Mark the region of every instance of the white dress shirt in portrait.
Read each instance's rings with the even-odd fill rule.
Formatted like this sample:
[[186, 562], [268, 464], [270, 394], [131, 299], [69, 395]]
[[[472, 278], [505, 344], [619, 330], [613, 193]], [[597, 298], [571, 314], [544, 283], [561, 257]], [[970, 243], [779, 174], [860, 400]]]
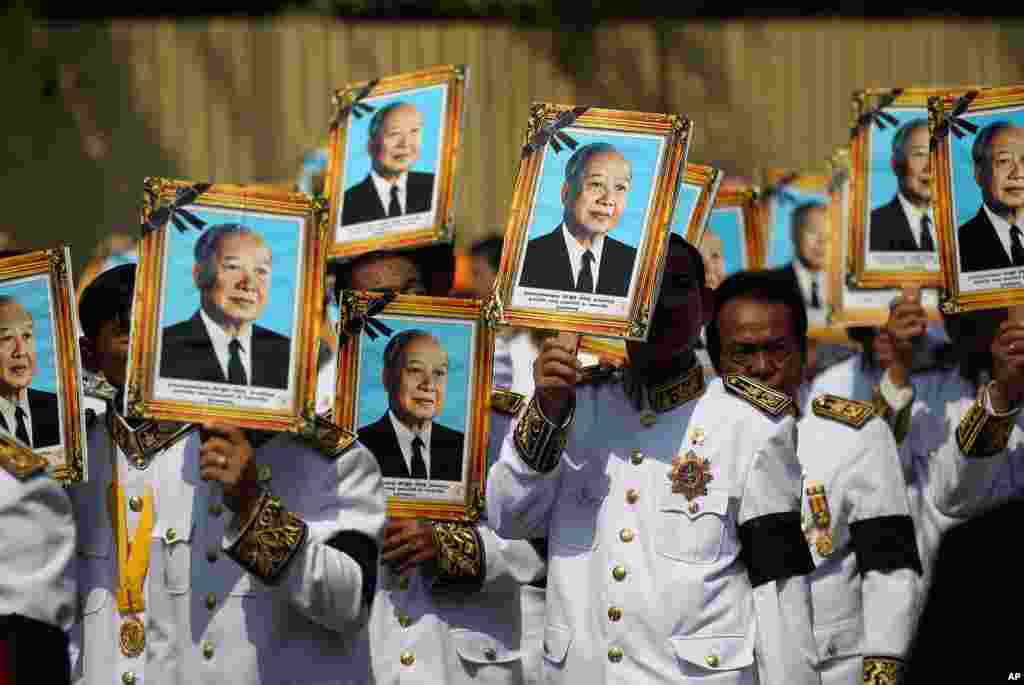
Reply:
[[410, 474], [413, 474], [412, 463], [413, 451], [412, 442], [417, 435], [423, 442], [422, 454], [429, 479], [431, 461], [430, 448], [430, 442], [432, 426], [432, 422], [428, 422], [425, 429], [420, 432], [414, 432], [397, 419], [397, 418], [389, 408], [388, 415], [395, 432], [406, 465]]
[[[1011, 231], [1012, 225], [1004, 219], [990, 210], [986, 204], [982, 203], [983, 209], [993, 226], [1010, 262], [1013, 263]], [[1017, 227], [1023, 231], [1024, 227]]]
[[405, 215], [405, 209], [407, 205], [406, 198], [407, 196], [406, 191], [408, 174], [405, 172], [401, 173], [396, 182], [387, 180], [380, 176], [373, 170], [370, 172], [373, 184], [387, 216], [390, 207], [391, 197], [391, 188], [397, 186], [398, 190], [398, 198], [401, 209], [401, 213]]
[[29, 439], [29, 447], [34, 446], [34, 438], [32, 424], [32, 417], [30, 408], [27, 397], [27, 390], [23, 389], [19, 391], [18, 398], [16, 403], [4, 397], [0, 397], [0, 411], [11, 435], [15, 436], [17, 427], [16, 408], [19, 407], [24, 411], [24, 420]]
[[593, 287], [591, 293], [595, 290], [598, 282], [604, 239], [605, 235], [596, 235], [590, 248], [584, 247], [569, 231], [563, 222], [562, 232], [568, 252], [573, 275], [573, 283], [578, 284], [583, 262], [583, 255], [589, 249], [595, 257], [591, 265]]
[[929, 223], [933, 245], [935, 245], [934, 222], [930, 205], [924, 209], [918, 207], [910, 203], [901, 192], [897, 192], [897, 197], [907, 219], [916, 244], [920, 249], [922, 238], [922, 230], [921, 223], [924, 216], [929, 217]]
[[[233, 339], [200, 307], [200, 315], [211, 341], [218, 361], [225, 378], [229, 378], [229, 372], [228, 368], [230, 356], [229, 345]], [[237, 339], [241, 346], [239, 354], [246, 375], [246, 379], [251, 385], [252, 379], [252, 324], [243, 327], [242, 331]]]
[[[796, 257], [792, 262], [799, 286], [808, 310], [824, 310], [828, 292], [826, 275], [824, 271], [813, 272], [806, 268], [802, 262]], [[819, 303], [819, 307], [815, 308], [811, 306], [812, 298], [812, 284], [817, 283], [817, 291]]]

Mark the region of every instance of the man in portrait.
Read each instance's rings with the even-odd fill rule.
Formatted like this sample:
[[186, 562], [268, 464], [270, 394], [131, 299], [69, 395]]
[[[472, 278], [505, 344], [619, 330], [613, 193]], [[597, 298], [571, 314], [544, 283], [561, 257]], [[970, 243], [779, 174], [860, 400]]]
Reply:
[[420, 158], [423, 126], [423, 117], [413, 104], [399, 101], [382, 107], [375, 112], [370, 123], [367, 149], [371, 162], [371, 170], [365, 179], [347, 189], [344, 194], [341, 225], [348, 225], [429, 211], [432, 203], [435, 174], [410, 170]]
[[961, 273], [1024, 266], [1024, 243], [1022, 239], [1019, 214], [1024, 206], [1024, 129], [1005, 121], [999, 121], [988, 125], [979, 132], [972, 146], [972, 157], [975, 179], [982, 192], [983, 202], [976, 215], [958, 228], [958, 238]]
[[287, 388], [290, 357], [290, 338], [255, 324], [267, 306], [272, 274], [272, 251], [262, 237], [249, 227], [234, 222], [209, 227], [194, 246], [193, 280], [200, 293], [200, 308], [190, 319], [164, 328], [160, 375], [169, 378], [283, 389]]
[[413, 329], [394, 335], [385, 348], [381, 380], [388, 396], [389, 409], [381, 419], [358, 430], [359, 439], [378, 459], [383, 477], [462, 481], [464, 434], [438, 423], [435, 418], [443, 412], [448, 376], [448, 356], [438, 339], [422, 329]]
[[897, 179], [898, 189], [894, 197], [887, 203], [871, 211], [869, 250], [876, 251], [935, 252], [936, 248], [931, 211], [931, 177], [928, 124], [925, 118], [916, 118], [905, 123], [895, 134], [892, 141], [891, 167]]
[[551, 232], [528, 241], [519, 287], [524, 287], [589, 293], [620, 297], [627, 295], [637, 250], [607, 235], [617, 226], [624, 211], [632, 180], [631, 165], [613, 145], [606, 143], [593, 143], [579, 148], [570, 158], [565, 168], [565, 177], [561, 189], [561, 199], [564, 209], [562, 222]]
[[37, 353], [33, 321], [29, 312], [12, 297], [0, 294], [0, 429], [17, 438], [32, 448], [45, 448], [60, 444], [59, 400], [56, 394], [39, 390], [29, 387], [37, 371]]
[[827, 298], [827, 281], [825, 269], [828, 218], [827, 207], [819, 202], [809, 202], [800, 205], [793, 210], [791, 218], [791, 234], [794, 258], [790, 264], [782, 268], [781, 272], [788, 277], [801, 293], [808, 310], [808, 317], [815, 323], [820, 323], [824, 316], [824, 309]]
[[715, 290], [725, 277], [724, 243], [719, 235], [711, 228], [707, 227], [702, 238], [699, 250], [705, 262], [707, 273], [707, 286]]

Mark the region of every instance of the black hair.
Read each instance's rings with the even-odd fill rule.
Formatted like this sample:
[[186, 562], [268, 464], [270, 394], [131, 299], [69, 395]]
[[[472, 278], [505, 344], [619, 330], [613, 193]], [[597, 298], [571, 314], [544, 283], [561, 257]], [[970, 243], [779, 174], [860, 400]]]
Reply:
[[916, 130], [920, 128], [928, 129], [928, 120], [922, 117], [918, 117], [908, 121], [901, 126], [894, 135], [891, 143], [892, 161], [898, 168], [903, 169], [907, 161], [907, 156], [906, 147], [911, 134]]
[[794, 208], [791, 215], [791, 238], [794, 249], [794, 253], [799, 257], [800, 252], [799, 247], [799, 243], [803, 232], [806, 227], [808, 217], [811, 211], [827, 208], [823, 203], [813, 201], [801, 204]]
[[105, 322], [114, 320], [124, 323], [130, 322], [135, 282], [136, 264], [123, 264], [101, 273], [82, 291], [79, 301], [78, 313], [84, 335], [89, 339], [95, 341], [100, 329]]

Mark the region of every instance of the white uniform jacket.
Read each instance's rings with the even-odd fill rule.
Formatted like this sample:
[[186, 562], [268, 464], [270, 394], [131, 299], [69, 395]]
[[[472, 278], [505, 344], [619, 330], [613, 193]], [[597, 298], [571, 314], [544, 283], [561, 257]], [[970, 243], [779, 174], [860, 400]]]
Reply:
[[[654, 426], [646, 426], [618, 381], [577, 387], [575, 414], [561, 460], [549, 474], [536, 471], [523, 460], [514, 441], [515, 428], [506, 438], [488, 481], [488, 515], [497, 533], [510, 538], [549, 537], [545, 673], [549, 683], [679, 683], [691, 678], [715, 678], [716, 683], [755, 683], [817, 683], [807, 577], [812, 565], [799, 529], [800, 470], [795, 451], [795, 424], [790, 416], [772, 418], [726, 392], [721, 379], [715, 379], [700, 397], [658, 414]], [[691, 483], [703, 481], [708, 489], [691, 500], [673, 487], [688, 475]], [[697, 457], [683, 464], [673, 467], [673, 457], [691, 452]]]
[[[235, 516], [222, 505], [222, 486], [199, 479], [199, 435], [191, 435], [181, 461], [159, 460], [158, 518], [153, 532], [147, 604], [147, 681], [159, 685], [321, 685], [370, 681], [366, 626], [375, 556], [383, 525], [385, 504], [376, 459], [358, 443], [337, 457], [329, 458], [292, 436], [278, 435], [254, 452], [254, 461], [270, 468], [269, 488], [285, 508], [308, 525], [308, 534], [274, 585], [266, 585], [225, 554], [237, 536]], [[357, 558], [372, 557], [366, 576]], [[262, 543], [272, 545], [278, 540], [270, 530]]]
[[[862, 681], [862, 663], [892, 663], [898, 669], [908, 650], [920, 603], [920, 567], [903, 475], [891, 429], [865, 404], [857, 404], [829, 395], [820, 396], [799, 422], [799, 459], [804, 471], [803, 515], [805, 532], [816, 568], [811, 576], [815, 635], [818, 646], [823, 683], [827, 685], [859, 685]], [[828, 413], [828, 409], [861, 411], [860, 427], [850, 426]]]

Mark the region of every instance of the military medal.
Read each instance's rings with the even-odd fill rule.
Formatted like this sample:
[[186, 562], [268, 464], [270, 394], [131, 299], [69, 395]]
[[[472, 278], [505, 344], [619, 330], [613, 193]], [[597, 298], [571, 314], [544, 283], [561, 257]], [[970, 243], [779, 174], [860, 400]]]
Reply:
[[672, 493], [682, 493], [689, 502], [699, 496], [707, 495], [707, 484], [714, 479], [710, 471], [711, 465], [709, 460], [700, 458], [693, 451], [689, 451], [684, 455], [678, 455], [674, 457], [668, 477], [672, 484]]
[[144, 649], [146, 641], [144, 624], [136, 618], [132, 617], [124, 620], [121, 625], [120, 630], [120, 646], [122, 654], [130, 659], [139, 656]]
[[834, 547], [831, 525], [831, 517], [824, 485], [813, 481], [807, 484], [806, 493], [815, 531], [814, 538], [815, 548], [820, 556], [827, 557], [833, 553]]

